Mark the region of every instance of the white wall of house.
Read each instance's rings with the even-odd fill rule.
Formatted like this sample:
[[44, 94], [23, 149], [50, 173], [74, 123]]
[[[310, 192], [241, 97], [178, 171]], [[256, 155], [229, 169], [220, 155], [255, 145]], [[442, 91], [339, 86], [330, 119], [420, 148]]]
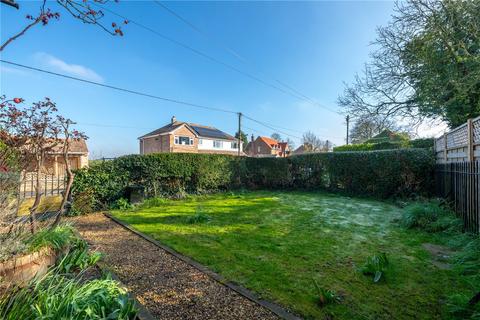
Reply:
[[198, 149], [201, 150], [225, 151], [234, 151], [238, 150], [236, 140], [233, 144], [233, 142], [229, 140], [214, 139], [206, 138], [201, 138], [200, 136], [198, 144]]

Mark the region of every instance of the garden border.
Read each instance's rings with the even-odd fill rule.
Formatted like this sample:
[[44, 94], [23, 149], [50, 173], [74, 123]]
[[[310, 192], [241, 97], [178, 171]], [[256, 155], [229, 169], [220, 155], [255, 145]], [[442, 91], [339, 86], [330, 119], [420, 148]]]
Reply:
[[[137, 316], [136, 316], [135, 320], [157, 320], [148, 310], [144, 305], [139, 302], [135, 294], [131, 291], [127, 287], [110, 267], [101, 259], [95, 265], [103, 275], [108, 274], [114, 280], [118, 282], [120, 286], [121, 286], [127, 290], [127, 296], [133, 301], [135, 306], [138, 310]], [[91, 250], [91, 243], [86, 240], [77, 229], [74, 230], [75, 234], [82, 239], [87, 242], [89, 246], [89, 250]]]
[[219, 283], [231, 289], [251, 301], [258, 304], [272, 312], [284, 320], [301, 320], [302, 318], [289, 312], [281, 306], [275, 303], [261, 299], [254, 293], [248, 289], [227, 280], [227, 279], [191, 258], [184, 255], [165, 245], [149, 236], [142, 233], [125, 223], [114, 217], [109, 212], [102, 212], [105, 216], [121, 226], [167, 252], [203, 273]]

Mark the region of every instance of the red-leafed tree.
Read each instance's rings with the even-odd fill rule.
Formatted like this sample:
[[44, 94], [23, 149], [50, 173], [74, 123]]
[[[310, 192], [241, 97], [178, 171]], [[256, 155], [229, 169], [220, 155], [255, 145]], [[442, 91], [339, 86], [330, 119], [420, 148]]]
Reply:
[[48, 25], [51, 20], [60, 20], [60, 11], [65, 11], [74, 18], [88, 24], [96, 25], [105, 31], [113, 35], [123, 36], [123, 32], [121, 28], [121, 24], [126, 24], [129, 22], [126, 20], [121, 23], [113, 22], [110, 24], [103, 23], [104, 13], [101, 9], [96, 9], [98, 5], [103, 5], [110, 1], [108, 0], [57, 0], [53, 8], [47, 6], [47, 0], [42, 0], [39, 10], [36, 14], [26, 14], [26, 19], [28, 20], [28, 24], [20, 31], [6, 40], [0, 47], [0, 51], [3, 51], [6, 46], [26, 33], [31, 28], [38, 24], [44, 26]]
[[[44, 193], [42, 180], [45, 169], [45, 160], [54, 149], [61, 149], [66, 169], [67, 181], [61, 204], [56, 214], [54, 225], [58, 224], [66, 206], [74, 176], [70, 167], [69, 157], [71, 141], [75, 139], [86, 139], [86, 135], [72, 128], [73, 121], [58, 114], [57, 105], [48, 98], [33, 104], [29, 107], [23, 107], [23, 99], [17, 98], [11, 100], [1, 97], [0, 104], [0, 169], [0, 182], [1, 186], [0, 197], [0, 204], [1, 222], [12, 221], [17, 210], [12, 210], [12, 199], [19, 199], [18, 189], [23, 178], [28, 174], [33, 174], [34, 182], [34, 203], [29, 209], [30, 230], [33, 234], [36, 229], [36, 217], [42, 197]], [[16, 201], [18, 207], [19, 201]]]

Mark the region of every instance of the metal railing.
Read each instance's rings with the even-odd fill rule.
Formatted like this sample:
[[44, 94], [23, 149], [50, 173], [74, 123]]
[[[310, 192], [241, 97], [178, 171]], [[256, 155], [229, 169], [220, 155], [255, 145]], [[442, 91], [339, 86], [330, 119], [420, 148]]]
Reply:
[[[65, 189], [66, 183], [66, 176], [55, 175], [51, 174], [42, 174], [40, 177], [41, 191], [44, 196], [48, 196], [61, 195]], [[19, 194], [21, 198], [30, 198], [35, 196], [37, 180], [36, 178], [36, 174], [27, 174], [25, 178], [21, 182], [20, 187]]]

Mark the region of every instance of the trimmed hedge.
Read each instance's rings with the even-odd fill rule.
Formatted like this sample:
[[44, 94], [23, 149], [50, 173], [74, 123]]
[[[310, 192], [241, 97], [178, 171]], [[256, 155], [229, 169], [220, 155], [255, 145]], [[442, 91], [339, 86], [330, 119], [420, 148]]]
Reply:
[[163, 153], [165, 154], [131, 155], [122, 157], [86, 168], [77, 171], [72, 189], [73, 195], [92, 194], [96, 204], [109, 204], [126, 195], [127, 188], [133, 186], [143, 186], [146, 197], [163, 196], [169, 196], [181, 193], [195, 193], [228, 189], [241, 182], [234, 176], [240, 168], [238, 164], [239, 160], [233, 156], [221, 155], [194, 154], [180, 153]]
[[133, 155], [122, 157], [77, 171], [73, 187], [74, 197], [83, 198], [87, 195], [93, 198], [88, 202], [95, 203], [97, 208], [108, 205], [125, 196], [128, 188], [134, 186], [142, 186], [147, 197], [183, 195], [189, 193], [203, 193], [243, 188], [252, 189], [321, 189], [345, 192], [354, 195], [366, 195], [380, 198], [409, 196], [413, 194], [429, 194], [432, 185], [434, 161], [432, 153], [425, 149], [400, 149], [392, 150], [365, 152], [350, 152], [316, 153], [294, 156], [287, 158], [250, 158], [221, 155], [171, 153], [167, 154]]
[[386, 150], [390, 149], [413, 148], [433, 148], [434, 140], [433, 138], [422, 138], [418, 139], [407, 141], [409, 140], [395, 142], [387, 141], [376, 143], [364, 142], [366, 143], [356, 144], [344, 145], [332, 148], [334, 152], [342, 151], [363, 151]]

